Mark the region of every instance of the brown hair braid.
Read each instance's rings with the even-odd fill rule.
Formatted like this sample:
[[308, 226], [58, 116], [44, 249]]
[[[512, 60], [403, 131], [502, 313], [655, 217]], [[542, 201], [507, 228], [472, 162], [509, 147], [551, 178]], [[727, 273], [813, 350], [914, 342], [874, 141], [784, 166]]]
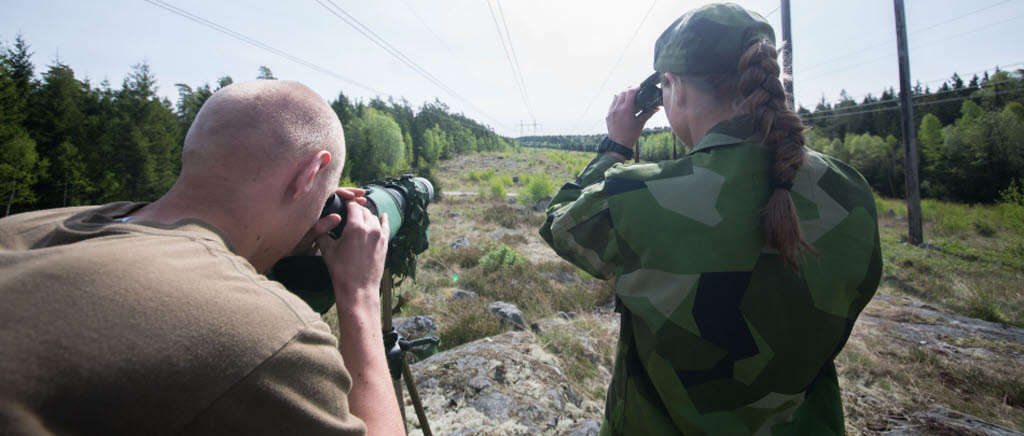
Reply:
[[804, 239], [794, 203], [786, 186], [778, 186], [791, 184], [803, 164], [805, 157], [805, 129], [800, 118], [786, 103], [786, 96], [780, 79], [780, 67], [777, 61], [778, 52], [768, 41], [764, 40], [752, 45], [739, 60], [739, 81], [737, 89], [742, 99], [741, 108], [753, 118], [755, 129], [764, 136], [762, 143], [772, 150], [772, 166], [771, 170], [772, 190], [771, 197], [762, 211], [762, 223], [764, 236], [768, 245], [778, 250], [787, 264], [799, 271], [803, 248], [817, 255], [816, 250]]

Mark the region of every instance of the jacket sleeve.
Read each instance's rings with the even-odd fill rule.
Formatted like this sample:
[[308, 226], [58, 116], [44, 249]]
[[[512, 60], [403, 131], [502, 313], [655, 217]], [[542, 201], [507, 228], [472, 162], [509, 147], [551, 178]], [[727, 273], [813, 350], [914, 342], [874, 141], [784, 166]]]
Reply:
[[620, 163], [616, 157], [607, 153], [601, 153], [591, 161], [574, 183], [565, 184], [553, 198], [547, 209], [547, 219], [540, 230], [540, 235], [554, 249], [557, 254], [597, 278], [606, 279], [610, 278], [619, 260], [615, 232], [608, 205], [608, 194], [604, 185], [604, 172]]

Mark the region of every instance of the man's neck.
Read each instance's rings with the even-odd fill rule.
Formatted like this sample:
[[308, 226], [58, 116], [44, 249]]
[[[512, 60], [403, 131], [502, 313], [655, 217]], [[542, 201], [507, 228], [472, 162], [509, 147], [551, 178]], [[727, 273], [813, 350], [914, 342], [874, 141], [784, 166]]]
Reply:
[[[182, 190], [173, 189], [158, 200], [137, 210], [133, 215], [135, 224], [147, 221], [170, 224], [186, 219], [197, 219], [214, 226], [227, 238], [235, 253], [247, 259], [261, 274], [273, 264], [260, 255], [267, 253], [266, 239], [258, 225], [251, 215], [232, 213], [232, 208], [221, 202], [195, 201], [179, 194]], [[222, 204], [226, 207], [216, 209], [198, 206], [202, 204]]]

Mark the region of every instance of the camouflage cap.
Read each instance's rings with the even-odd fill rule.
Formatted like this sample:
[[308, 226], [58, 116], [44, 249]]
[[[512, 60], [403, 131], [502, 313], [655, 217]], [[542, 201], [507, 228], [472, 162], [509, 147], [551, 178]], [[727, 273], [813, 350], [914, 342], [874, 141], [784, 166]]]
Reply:
[[748, 48], [761, 39], [765, 39], [775, 45], [775, 33], [770, 24], [759, 14], [732, 3], [708, 5], [689, 11], [673, 23], [659, 38], [655, 45], [654, 69], [658, 72], [669, 72], [686, 75], [722, 73], [732, 73], [737, 71], [739, 59]]

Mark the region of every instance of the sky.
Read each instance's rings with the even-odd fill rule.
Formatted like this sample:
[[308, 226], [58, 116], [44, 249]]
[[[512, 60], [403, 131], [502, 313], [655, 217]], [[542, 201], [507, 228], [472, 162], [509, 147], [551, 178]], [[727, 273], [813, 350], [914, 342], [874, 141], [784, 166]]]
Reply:
[[[299, 0], [285, 1], [121, 0], [93, 1], [51, 0], [5, 0], [0, 20], [0, 40], [9, 44], [20, 32], [32, 48], [37, 75], [58, 60], [72, 67], [79, 78], [119, 86], [134, 63], [147, 62], [156, 76], [160, 95], [177, 102], [177, 82], [195, 87], [227, 75], [238, 81], [255, 79], [260, 65], [268, 66], [278, 78], [305, 83], [330, 102], [342, 91], [349, 99], [405, 98], [414, 108], [438, 98], [455, 110], [492, 127], [499, 134], [514, 137], [524, 134], [604, 134], [604, 118], [613, 95], [638, 84], [652, 72], [654, 43], [663, 30], [686, 11], [709, 2], [680, 0]], [[796, 103], [812, 109], [822, 98], [835, 102], [843, 91], [856, 100], [899, 84], [893, 5], [891, 0], [791, 0]], [[997, 67], [1024, 69], [1024, 0], [906, 0], [912, 80], [936, 89], [955, 72], [967, 77]], [[768, 17], [781, 41], [779, 0], [751, 0], [737, 2]], [[152, 2], [165, 3], [272, 49], [267, 51], [163, 9]], [[648, 122], [649, 128], [668, 125], [661, 113]], [[364, 25], [361, 33], [334, 14]], [[394, 56], [379, 45], [389, 46], [401, 54]], [[521, 71], [521, 88], [512, 64]], [[362, 33], [385, 41], [378, 45]]]

